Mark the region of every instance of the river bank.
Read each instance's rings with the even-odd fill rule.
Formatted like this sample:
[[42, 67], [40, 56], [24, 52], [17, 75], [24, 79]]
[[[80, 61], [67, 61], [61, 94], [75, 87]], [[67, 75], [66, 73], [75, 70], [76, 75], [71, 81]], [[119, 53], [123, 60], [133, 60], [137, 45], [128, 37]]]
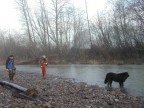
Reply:
[[[49, 64], [53, 65], [66, 64], [109, 64], [118, 65], [133, 64], [141, 65], [144, 64], [144, 63], [143, 59], [130, 59], [126, 60], [110, 59], [103, 60], [99, 59], [82, 59], [74, 60], [60, 59], [48, 58]], [[20, 65], [38, 65], [39, 63], [40, 58], [37, 58], [33, 59], [25, 59], [27, 60], [21, 59], [15, 59], [15, 64]], [[6, 60], [5, 59], [1, 59], [0, 61], [0, 65], [5, 65]]]
[[[111, 91], [110, 91], [105, 88], [99, 87], [96, 85], [89, 85], [85, 83], [81, 82], [77, 82], [73, 79], [57, 77], [57, 76], [48, 75], [46, 79], [42, 79], [42, 78], [41, 74], [21, 72], [17, 72], [15, 76], [14, 81], [11, 82], [27, 88], [35, 88], [38, 92], [38, 97], [40, 97], [47, 101], [47, 104], [43, 104], [38, 102], [28, 100], [19, 98], [12, 96], [13, 92], [13, 90], [0, 86], [0, 108], [142, 108], [142, 101], [143, 97], [139, 96], [135, 96], [129, 95], [126, 94], [121, 92], [120, 89], [115, 89]], [[0, 80], [4, 80], [9, 81], [8, 78], [8, 73], [3, 71], [0, 71]]]

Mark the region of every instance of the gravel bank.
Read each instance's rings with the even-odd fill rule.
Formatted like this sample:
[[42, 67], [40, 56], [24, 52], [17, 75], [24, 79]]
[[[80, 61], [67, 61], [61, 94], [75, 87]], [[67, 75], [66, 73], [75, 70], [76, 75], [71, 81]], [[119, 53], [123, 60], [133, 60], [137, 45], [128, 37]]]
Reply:
[[[137, 96], [131, 96], [123, 93], [118, 89], [112, 90], [110, 91], [105, 88], [98, 87], [97, 85], [89, 85], [85, 83], [81, 82], [77, 82], [76, 83], [74, 79], [61, 78], [56, 76], [49, 75], [48, 74], [46, 79], [42, 79], [42, 75], [40, 74], [31, 73], [23, 72], [17, 72], [15, 76], [14, 81], [11, 81], [11, 82], [27, 88], [35, 88], [38, 92], [38, 97], [43, 99], [44, 100], [48, 102], [44, 103], [33, 101], [26, 99], [19, 98], [12, 95], [14, 91], [13, 89], [7, 88], [0, 85], [0, 108], [143, 108], [142, 105], [142, 101], [143, 97]], [[8, 73], [6, 72], [0, 71], [0, 80], [4, 80], [9, 81], [8, 78]]]

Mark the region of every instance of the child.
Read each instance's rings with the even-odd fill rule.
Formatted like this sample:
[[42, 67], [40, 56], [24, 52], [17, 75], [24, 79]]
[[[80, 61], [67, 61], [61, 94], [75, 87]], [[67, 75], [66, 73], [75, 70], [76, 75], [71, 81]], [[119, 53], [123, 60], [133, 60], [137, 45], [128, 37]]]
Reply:
[[40, 59], [40, 64], [42, 71], [43, 78], [46, 79], [46, 70], [48, 63], [48, 58], [47, 60], [46, 56], [42, 56], [41, 61]]
[[9, 79], [12, 80], [13, 80], [13, 78], [16, 72], [16, 69], [14, 65], [14, 55], [11, 55], [7, 58], [6, 63], [6, 69], [9, 73]]

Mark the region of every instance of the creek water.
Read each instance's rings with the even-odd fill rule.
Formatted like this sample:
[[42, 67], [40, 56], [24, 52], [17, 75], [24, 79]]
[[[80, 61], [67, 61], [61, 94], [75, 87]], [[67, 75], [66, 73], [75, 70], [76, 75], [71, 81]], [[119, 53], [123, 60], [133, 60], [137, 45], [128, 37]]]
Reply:
[[[125, 72], [127, 71], [129, 73], [130, 77], [128, 77], [128, 78], [124, 84], [125, 89], [127, 93], [132, 95], [139, 96], [144, 96], [144, 65], [83, 65], [75, 64], [72, 64], [68, 65], [48, 65], [47, 74], [50, 75], [54, 75], [59, 76], [65, 78], [73, 78], [78, 82], [85, 82], [92, 85], [98, 85], [101, 87], [105, 87], [108, 85], [104, 84], [104, 80], [106, 75], [106, 73], [111, 72], [119, 73], [121, 72]], [[37, 65], [17, 65], [17, 70], [23, 72], [37, 73], [41, 73], [41, 70], [39, 66]], [[115, 82], [112, 83], [113, 87], [114, 88], [119, 88], [119, 84]], [[0, 70], [5, 68], [4, 67], [4, 66], [0, 66]]]

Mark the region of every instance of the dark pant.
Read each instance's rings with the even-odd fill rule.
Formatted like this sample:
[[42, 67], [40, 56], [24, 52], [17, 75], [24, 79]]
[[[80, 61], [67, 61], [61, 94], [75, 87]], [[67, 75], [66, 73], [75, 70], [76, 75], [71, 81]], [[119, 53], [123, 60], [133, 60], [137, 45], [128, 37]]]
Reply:
[[9, 79], [12, 80], [13, 80], [13, 78], [16, 72], [16, 69], [10, 69], [8, 70], [9, 74]]

